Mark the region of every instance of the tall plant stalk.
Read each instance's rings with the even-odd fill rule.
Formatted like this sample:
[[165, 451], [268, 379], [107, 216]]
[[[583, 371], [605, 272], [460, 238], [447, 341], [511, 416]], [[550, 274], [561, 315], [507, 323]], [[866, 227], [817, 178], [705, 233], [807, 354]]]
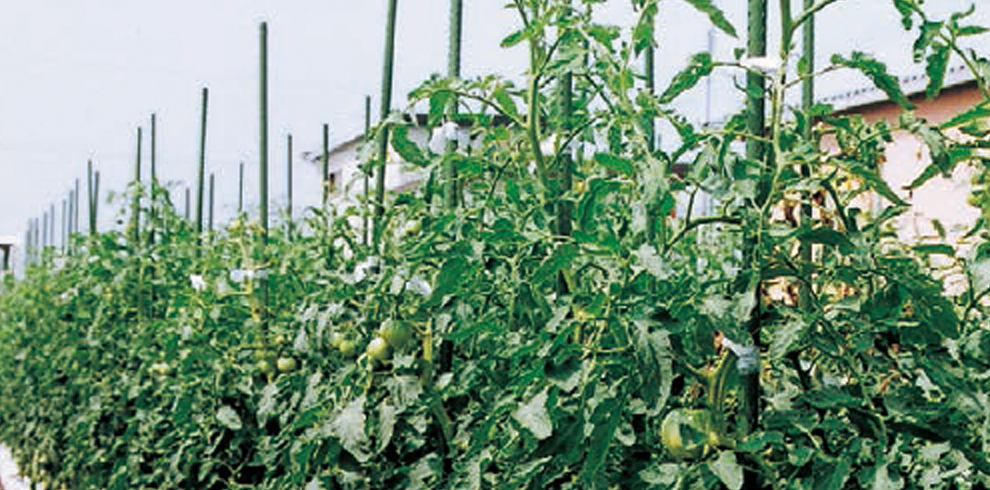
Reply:
[[[366, 145], [371, 143], [370, 135], [371, 117], [371, 97], [366, 95], [365, 102], [364, 141], [362, 143]], [[370, 229], [369, 209], [365, 208], [362, 214], [362, 243], [366, 246], [370, 245], [369, 231]], [[363, 178], [365, 203], [370, 202], [370, 174], [367, 168], [364, 172]]]
[[329, 198], [331, 187], [329, 171], [329, 124], [322, 124], [322, 150], [320, 159], [321, 163], [322, 183], [322, 205], [325, 210], [329, 202]]

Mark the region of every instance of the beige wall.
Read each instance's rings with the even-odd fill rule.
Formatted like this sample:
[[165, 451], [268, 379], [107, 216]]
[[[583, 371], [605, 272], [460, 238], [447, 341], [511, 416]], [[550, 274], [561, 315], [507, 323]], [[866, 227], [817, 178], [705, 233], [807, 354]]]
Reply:
[[[900, 196], [912, 205], [912, 209], [901, 218], [898, 224], [900, 238], [906, 241], [913, 241], [936, 235], [931, 221], [938, 218], [954, 240], [958, 239], [979, 216], [979, 211], [965, 203], [973, 170], [967, 165], [959, 165], [950, 178], [936, 177], [920, 188], [910, 192], [903, 188], [913, 181], [930, 162], [927, 147], [916, 137], [904, 131], [894, 133], [894, 141], [887, 145], [887, 161], [881, 166], [881, 175]], [[927, 100], [923, 95], [911, 98], [916, 106], [916, 115], [936, 125], [982, 100], [979, 91], [972, 84], [945, 89], [935, 100]], [[845, 110], [845, 114], [860, 113], [868, 123], [885, 120], [892, 126], [896, 126], [901, 110], [893, 104], [884, 102]]]

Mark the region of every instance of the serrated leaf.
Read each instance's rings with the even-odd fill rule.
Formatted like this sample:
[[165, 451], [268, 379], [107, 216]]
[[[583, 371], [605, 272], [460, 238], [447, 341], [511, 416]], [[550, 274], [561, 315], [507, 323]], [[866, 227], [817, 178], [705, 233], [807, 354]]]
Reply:
[[668, 104], [685, 92], [696, 86], [702, 78], [709, 76], [712, 72], [714, 65], [710, 52], [702, 52], [693, 55], [686, 68], [675, 75], [670, 84], [661, 95], [658, 100], [662, 104]]
[[577, 253], [577, 247], [572, 243], [566, 243], [560, 245], [556, 248], [551, 256], [547, 257], [538, 269], [533, 273], [532, 280], [535, 283], [541, 283], [555, 277], [561, 271], [569, 269], [572, 262]]
[[982, 102], [978, 104], [970, 107], [940, 124], [939, 128], [943, 130], [966, 125], [975, 122], [980, 122], [986, 119], [990, 118], [990, 103], [986, 102]]
[[930, 99], [937, 97], [943, 87], [950, 56], [950, 49], [948, 45], [939, 43], [934, 45], [927, 59], [926, 70], [926, 74], [929, 80], [926, 90], [926, 96]]
[[712, 0], [684, 0], [695, 8], [708, 16], [713, 25], [727, 34], [732, 37], [737, 37], [737, 33], [734, 27], [728, 20], [723, 12], [714, 4]]
[[278, 386], [274, 383], [268, 383], [263, 390], [261, 399], [259, 402], [257, 413], [257, 418], [262, 424], [268, 420], [269, 416], [275, 412], [277, 398], [279, 391]]
[[901, 16], [902, 27], [903, 26], [905, 30], [911, 29], [913, 24], [912, 20], [914, 8], [913, 0], [893, 0], [893, 4]]
[[743, 483], [743, 468], [737, 461], [734, 451], [722, 451], [719, 456], [715, 461], [711, 462], [709, 466], [712, 472], [731, 490], [741, 490]]
[[904, 109], [914, 109], [913, 105], [903, 92], [897, 79], [890, 75], [885, 64], [877, 60], [871, 55], [857, 51], [852, 53], [848, 59], [839, 54], [833, 55], [831, 60], [833, 64], [858, 70], [868, 77], [878, 89], [884, 92], [889, 99]]
[[955, 250], [952, 246], [945, 244], [928, 244], [926, 245], [917, 245], [912, 247], [917, 253], [925, 255], [939, 254], [949, 256], [955, 256]]
[[548, 438], [552, 435], [553, 428], [551, 419], [545, 405], [549, 396], [546, 388], [526, 403], [521, 405], [513, 412], [512, 417], [521, 425], [532, 433], [534, 437], [540, 440]]
[[607, 169], [610, 170], [621, 173], [627, 176], [633, 176], [635, 173], [635, 168], [630, 160], [613, 154], [605, 153], [597, 153], [594, 157], [595, 161]]
[[518, 30], [511, 33], [504, 38], [500, 43], [500, 47], [505, 48], [509, 48], [514, 46], [520, 43], [525, 38], [525, 34], [524, 30]]
[[505, 86], [499, 86], [493, 91], [492, 96], [499, 106], [505, 113], [514, 118], [518, 118], [519, 116], [518, 109], [514, 101]]
[[408, 132], [408, 127], [405, 125], [396, 125], [393, 129], [391, 142], [392, 147], [404, 161], [421, 167], [429, 164], [429, 160], [418, 146], [409, 139]]
[[370, 457], [365, 451], [365, 446], [368, 441], [365, 431], [365, 419], [364, 406], [367, 399], [363, 395], [353, 401], [335, 415], [329, 425], [331, 432], [339, 438], [342, 446], [361, 463], [367, 461]]
[[843, 168], [862, 180], [866, 187], [876, 192], [896, 206], [907, 206], [907, 203], [902, 200], [890, 187], [886, 180], [884, 179], [875, 171], [857, 163], [845, 164], [847, 162], [839, 162]]
[[216, 418], [219, 423], [225, 427], [232, 430], [237, 431], [243, 427], [242, 422], [238, 414], [231, 406], [223, 405], [218, 410], [216, 414]]
[[807, 243], [819, 244], [838, 247], [839, 250], [844, 253], [850, 253], [855, 250], [855, 247], [844, 234], [834, 229], [823, 227], [819, 227], [800, 234], [798, 237], [800, 241]]
[[611, 398], [599, 404], [592, 419], [594, 429], [588, 441], [588, 451], [579, 477], [590, 487], [594, 486], [596, 479], [599, 475], [612, 441], [615, 436], [618, 426], [622, 419], [623, 407], [617, 399]]

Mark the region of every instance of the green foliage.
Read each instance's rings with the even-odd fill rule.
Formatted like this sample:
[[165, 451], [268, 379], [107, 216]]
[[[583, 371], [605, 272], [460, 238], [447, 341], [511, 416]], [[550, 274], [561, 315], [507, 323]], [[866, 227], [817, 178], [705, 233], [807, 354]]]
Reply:
[[[46, 258], [0, 293], [0, 433], [31, 477], [53, 488], [89, 489], [576, 488], [741, 488], [753, 478], [761, 488], [985, 488], [990, 482], [990, 417], [986, 379], [990, 346], [990, 248], [983, 241], [970, 253], [941, 242], [900, 243], [890, 225], [910, 204], [879, 176], [893, 129], [906, 129], [921, 137], [934, 156], [921, 178], [975, 162], [988, 134], [979, 127], [986, 107], [973, 108], [939, 127], [907, 114], [901, 121], [868, 123], [859, 117], [773, 110], [769, 124], [774, 161], [753, 163], [736, 152], [746, 135], [739, 115], [714, 131], [695, 127], [667, 103], [710, 73], [716, 61], [701, 56], [660, 96], [637, 88], [634, 53], [650, 35], [599, 26], [564, 0], [514, 1], [525, 23], [504, 44], [528, 43], [533, 57], [525, 89], [492, 75], [468, 81], [433, 78], [412, 92], [413, 105], [429, 105], [431, 124], [437, 124], [456, 98], [474, 143], [443, 156], [419, 148], [397, 115], [382, 123], [394, 125], [391, 148], [430, 174], [419, 190], [390, 196], [372, 248], [354, 225], [368, 209], [313, 209], [292, 238], [275, 231], [261, 249], [258, 224], [239, 218], [198, 245], [198, 237], [158, 191], [144, 231], [160, 238], [153, 244], [115, 231], [76, 239], [73, 255]], [[901, 105], [906, 99], [881, 63], [863, 54], [835, 61], [863, 71]], [[652, 118], [668, 121], [682, 138], [669, 153], [646, 144]], [[444, 165], [456, 164], [460, 207], [443, 206]], [[573, 105], [566, 125], [553, 82], [573, 74]], [[758, 383], [759, 421], [745, 427], [743, 387]], [[870, 191], [887, 200], [879, 210], [860, 209], [857, 199]], [[558, 234], [561, 207], [573, 210], [571, 234]], [[949, 128], [965, 128], [972, 139], [954, 142], [945, 137]], [[563, 186], [562, 161], [573, 161], [573, 186]], [[722, 24], [712, 2], [690, 2]], [[984, 169], [979, 203], [990, 217]], [[918, 14], [914, 2], [899, 1], [907, 20]], [[780, 103], [785, 79], [770, 87]], [[950, 278], [960, 291], [944, 293]], [[700, 210], [702, 195], [715, 204]]]

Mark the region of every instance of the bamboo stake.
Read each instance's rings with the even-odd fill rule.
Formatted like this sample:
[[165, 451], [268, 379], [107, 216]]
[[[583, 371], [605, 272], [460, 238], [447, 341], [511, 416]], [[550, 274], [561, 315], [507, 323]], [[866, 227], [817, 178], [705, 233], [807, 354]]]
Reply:
[[150, 165], [149, 194], [150, 198], [148, 224], [149, 222], [148, 235], [148, 241], [149, 245], [154, 245], [155, 239], [155, 223], [157, 216], [156, 207], [158, 182], [157, 177], [156, 132], [157, 134], [156, 121], [156, 114], [152, 112], [150, 123], [150, 146], [149, 150], [150, 158]]
[[[388, 12], [382, 82], [380, 120], [385, 122], [391, 110], [391, 103], [393, 80], [397, 7], [397, 0], [389, 0], [388, 7]], [[376, 238], [376, 250], [378, 249], [379, 241], [382, 231], [382, 219], [384, 214], [387, 156], [389, 140], [389, 128], [386, 124], [382, 129], [379, 151], [379, 168], [376, 177], [376, 189], [374, 233]]]

